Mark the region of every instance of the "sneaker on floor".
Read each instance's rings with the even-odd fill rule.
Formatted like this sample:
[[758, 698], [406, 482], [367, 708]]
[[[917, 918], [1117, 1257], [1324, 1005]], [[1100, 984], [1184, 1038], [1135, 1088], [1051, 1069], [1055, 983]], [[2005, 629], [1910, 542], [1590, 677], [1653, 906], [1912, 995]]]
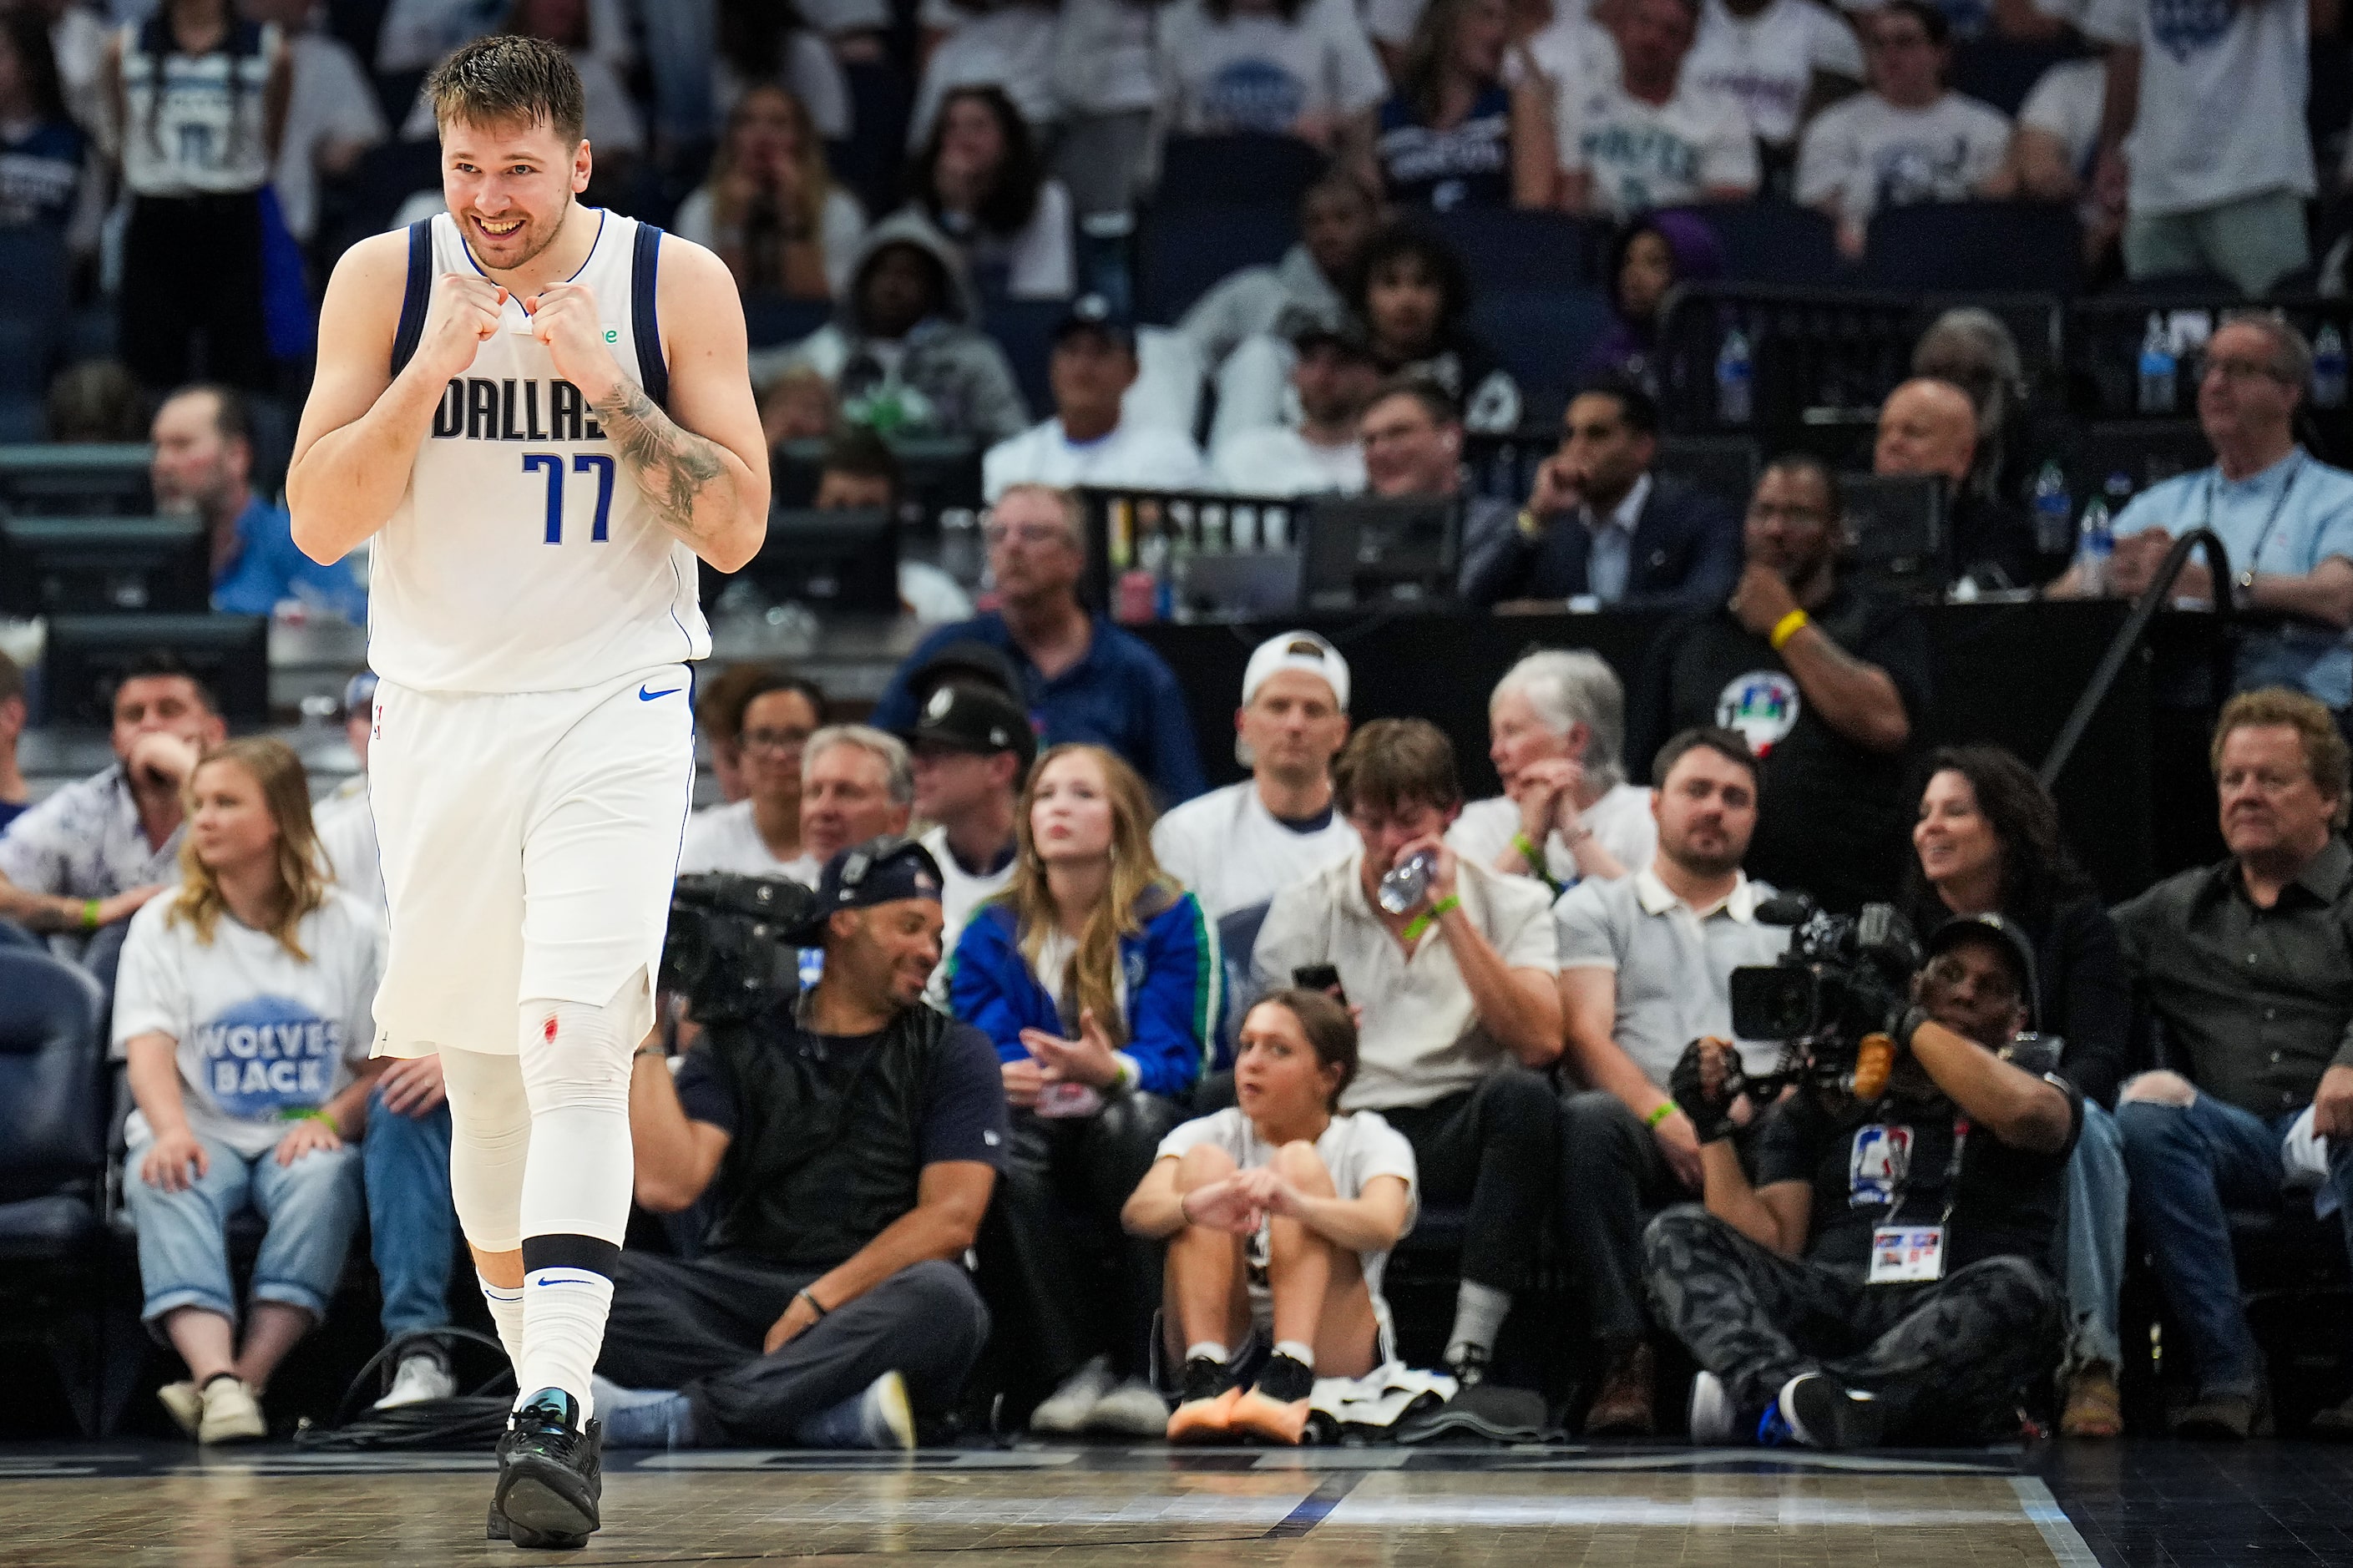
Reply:
[[1723, 1382], [1714, 1373], [1704, 1369], [1696, 1373], [1692, 1386], [1688, 1413], [1689, 1439], [1695, 1445], [1718, 1446], [1733, 1443], [1742, 1431], [1737, 1409]]
[[494, 1500], [492, 1529], [502, 1520], [517, 1546], [566, 1550], [579, 1548], [600, 1525], [602, 1421], [592, 1420], [582, 1426], [578, 1401], [560, 1388], [537, 1390], [513, 1415], [496, 1448], [500, 1473]]
[[1099, 1398], [1086, 1418], [1084, 1426], [1087, 1431], [1146, 1438], [1164, 1437], [1170, 1412], [1167, 1401], [1158, 1390], [1144, 1378], [1131, 1376], [1110, 1388]]
[[158, 1389], [157, 1397], [174, 1423], [191, 1439], [198, 1437], [203, 1412], [203, 1395], [194, 1382], [184, 1380], [164, 1384]]
[[1229, 1439], [1230, 1410], [1240, 1391], [1232, 1384], [1229, 1364], [1197, 1356], [1187, 1363], [1180, 1382], [1179, 1403], [1166, 1426], [1166, 1438], [1172, 1443], [1218, 1443]]
[[805, 1421], [795, 1432], [795, 1442], [806, 1447], [910, 1452], [916, 1447], [916, 1426], [903, 1377], [896, 1370], [883, 1373], [860, 1394]]
[[1758, 1443], [1771, 1447], [1793, 1443], [1826, 1451], [1878, 1447], [1883, 1432], [1883, 1417], [1874, 1394], [1844, 1387], [1824, 1373], [1810, 1373], [1793, 1377], [1783, 1388], [1776, 1403], [1758, 1422]]
[[438, 1355], [429, 1352], [419, 1352], [402, 1356], [388, 1392], [372, 1406], [379, 1412], [411, 1405], [454, 1398], [458, 1391], [454, 1374]]
[[1252, 1386], [1234, 1402], [1229, 1418], [1230, 1429], [1236, 1433], [1286, 1446], [1297, 1446], [1303, 1437], [1310, 1414], [1310, 1398], [1314, 1382], [1314, 1372], [1289, 1355], [1278, 1354], [1271, 1358]]
[[1453, 1349], [1446, 1357], [1447, 1371], [1462, 1389], [1472, 1388], [1484, 1382], [1490, 1367], [1490, 1354], [1485, 1347], [1474, 1344], [1465, 1344]]
[[202, 1415], [196, 1436], [200, 1444], [212, 1445], [260, 1439], [267, 1436], [266, 1421], [254, 1393], [242, 1380], [226, 1374], [208, 1380], [202, 1391]]
[[1650, 1344], [1639, 1342], [1614, 1358], [1588, 1412], [1584, 1435], [1645, 1437], [1653, 1436], [1656, 1426], [1654, 1402], [1655, 1360]]
[[2263, 1409], [2261, 1397], [2253, 1393], [2203, 1393], [2176, 1415], [2171, 1426], [2174, 1436], [2191, 1438], [2237, 1440], [2252, 1436]]
[[1085, 1363], [1032, 1411], [1028, 1425], [1031, 1432], [1057, 1436], [1075, 1435], [1083, 1428], [1093, 1408], [1113, 1385], [1108, 1356], [1099, 1355]]
[[2113, 1369], [2105, 1363], [2093, 1363], [2077, 1369], [2067, 1380], [2060, 1429], [2062, 1436], [2071, 1438], [2116, 1438], [2123, 1434], [2121, 1397]]
[[622, 1449], [677, 1449], [693, 1446], [687, 1434], [691, 1431], [691, 1409], [683, 1395], [674, 1391], [627, 1389], [600, 1375], [592, 1375], [592, 1387], [605, 1445]]

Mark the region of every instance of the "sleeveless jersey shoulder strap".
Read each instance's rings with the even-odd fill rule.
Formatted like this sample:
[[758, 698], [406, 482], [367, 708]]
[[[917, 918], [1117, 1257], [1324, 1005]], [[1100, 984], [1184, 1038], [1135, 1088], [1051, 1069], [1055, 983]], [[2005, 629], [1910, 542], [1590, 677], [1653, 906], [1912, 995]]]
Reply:
[[631, 315], [635, 350], [641, 384], [651, 403], [667, 412], [668, 384], [667, 366], [661, 351], [657, 306], [659, 250], [663, 230], [641, 220], [637, 226], [632, 254]]
[[409, 246], [404, 298], [391, 357], [390, 374], [396, 378], [413, 356], [419, 342], [427, 310], [434, 275], [432, 218], [418, 220], [408, 226]]

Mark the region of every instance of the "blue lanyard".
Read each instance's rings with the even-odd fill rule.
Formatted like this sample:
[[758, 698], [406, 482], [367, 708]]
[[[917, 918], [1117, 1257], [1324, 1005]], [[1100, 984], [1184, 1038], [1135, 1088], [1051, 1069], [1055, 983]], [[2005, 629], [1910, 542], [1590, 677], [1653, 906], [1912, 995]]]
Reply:
[[[2308, 455], [2299, 447], [2295, 451], [2296, 461], [2287, 473], [2273, 503], [2263, 529], [2240, 568], [2242, 581], [2251, 582], [2260, 555], [2274, 529], [2288, 499], [2308, 459]], [[2203, 526], [2211, 529], [2214, 502], [2221, 475], [2218, 463], [2209, 473], [2209, 482], [2205, 489]]]

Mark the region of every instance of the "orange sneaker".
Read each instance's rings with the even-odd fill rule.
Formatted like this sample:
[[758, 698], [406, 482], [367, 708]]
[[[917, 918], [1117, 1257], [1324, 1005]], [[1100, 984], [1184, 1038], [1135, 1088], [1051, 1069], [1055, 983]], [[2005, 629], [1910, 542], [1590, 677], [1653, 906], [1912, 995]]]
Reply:
[[1227, 1364], [1198, 1357], [1187, 1363], [1183, 1374], [1181, 1400], [1168, 1420], [1166, 1438], [1172, 1443], [1218, 1443], [1231, 1439], [1231, 1414], [1241, 1391], [1231, 1384]]
[[1229, 1420], [1233, 1432], [1287, 1446], [1297, 1446], [1303, 1437], [1310, 1412], [1309, 1397], [1314, 1382], [1313, 1370], [1286, 1354], [1276, 1354], [1262, 1369], [1253, 1387], [1237, 1399]]

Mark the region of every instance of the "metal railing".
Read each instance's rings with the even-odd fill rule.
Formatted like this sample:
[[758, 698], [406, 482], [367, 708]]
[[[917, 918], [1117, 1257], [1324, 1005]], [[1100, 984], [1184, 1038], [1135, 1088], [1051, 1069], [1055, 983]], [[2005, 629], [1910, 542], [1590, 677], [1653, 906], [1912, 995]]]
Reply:
[[2235, 612], [2233, 588], [2226, 546], [2212, 531], [2201, 527], [2179, 535], [2117, 632], [2042, 763], [2038, 775], [2046, 789], [2053, 787], [2129, 657], [2139, 647], [2158, 610], [2165, 605], [2192, 551], [2202, 549], [2212, 584], [2212, 609], [2226, 627]]

